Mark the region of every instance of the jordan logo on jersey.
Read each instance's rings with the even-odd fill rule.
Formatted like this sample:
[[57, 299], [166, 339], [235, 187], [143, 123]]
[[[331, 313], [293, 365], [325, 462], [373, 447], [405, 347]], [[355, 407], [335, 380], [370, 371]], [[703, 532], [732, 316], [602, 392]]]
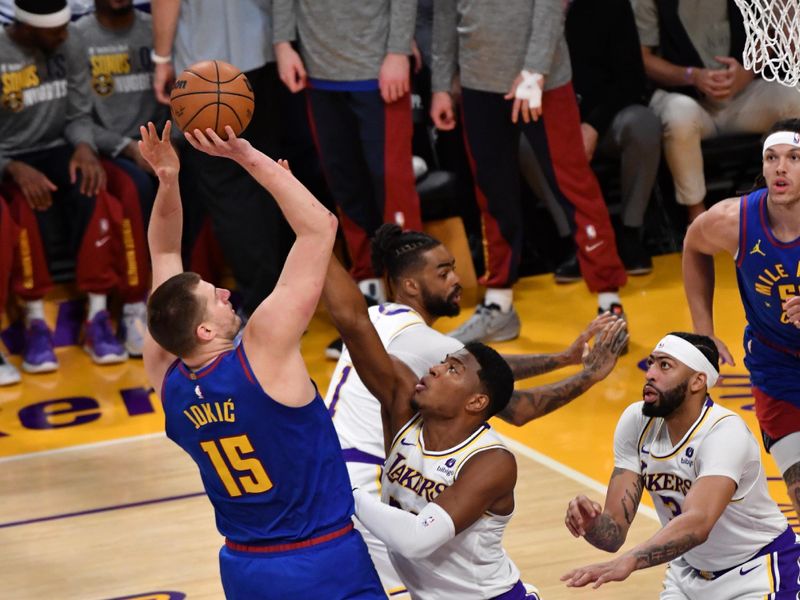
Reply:
[[756, 254], [760, 254], [762, 256], [766, 256], [766, 254], [762, 251], [760, 247], [761, 243], [761, 239], [759, 239], [755, 245], [753, 247], [750, 252], [750, 255]]

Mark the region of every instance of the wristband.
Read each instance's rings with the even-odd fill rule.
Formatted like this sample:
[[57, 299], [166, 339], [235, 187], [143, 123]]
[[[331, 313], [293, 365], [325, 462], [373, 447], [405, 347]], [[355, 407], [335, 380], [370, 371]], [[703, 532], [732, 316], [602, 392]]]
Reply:
[[692, 78], [694, 70], [694, 68], [690, 66], [688, 67], [687, 67], [684, 73], [684, 78], [687, 83], [692, 83]]
[[155, 50], [151, 50], [150, 57], [154, 64], [166, 64], [172, 62], [172, 56], [163, 56], [156, 54]]

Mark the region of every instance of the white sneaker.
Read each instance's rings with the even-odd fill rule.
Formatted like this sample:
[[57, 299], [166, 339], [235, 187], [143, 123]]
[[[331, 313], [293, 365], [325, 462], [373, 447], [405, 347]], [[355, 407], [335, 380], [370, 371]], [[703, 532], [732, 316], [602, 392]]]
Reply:
[[519, 316], [513, 307], [507, 312], [502, 312], [496, 304], [487, 305], [479, 304], [472, 316], [462, 326], [447, 334], [465, 344], [472, 342], [496, 342], [512, 340], [519, 336], [521, 327]]
[[134, 357], [141, 357], [144, 337], [146, 331], [147, 315], [146, 306], [145, 302], [137, 302], [135, 303], [128, 303], [123, 305], [122, 313], [121, 332], [128, 355]]
[[8, 362], [6, 357], [0, 352], [0, 386], [4, 386], [16, 384], [21, 381], [21, 376], [19, 370], [12, 364]]

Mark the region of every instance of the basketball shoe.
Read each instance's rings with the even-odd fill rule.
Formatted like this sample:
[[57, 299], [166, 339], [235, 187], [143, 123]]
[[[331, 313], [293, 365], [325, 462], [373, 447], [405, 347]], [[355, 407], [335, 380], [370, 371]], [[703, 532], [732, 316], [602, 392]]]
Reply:
[[123, 362], [128, 359], [128, 354], [113, 332], [109, 312], [104, 310], [97, 313], [85, 326], [85, 336], [83, 348], [91, 357], [96, 364], [111, 364]]
[[471, 317], [458, 328], [447, 334], [465, 344], [472, 342], [496, 342], [512, 340], [519, 336], [521, 325], [519, 317], [513, 306], [508, 312], [502, 312], [497, 304], [479, 304]]
[[0, 386], [12, 385], [20, 382], [21, 376], [17, 368], [12, 364], [8, 362], [4, 354], [0, 351]]
[[55, 371], [58, 367], [58, 361], [55, 354], [52, 333], [45, 321], [41, 319], [32, 319], [26, 329], [25, 334], [22, 369], [27, 373], [43, 373]]
[[141, 357], [144, 337], [146, 330], [146, 304], [142, 302], [124, 304], [122, 310], [122, 317], [120, 325], [120, 337], [129, 356], [134, 357]]

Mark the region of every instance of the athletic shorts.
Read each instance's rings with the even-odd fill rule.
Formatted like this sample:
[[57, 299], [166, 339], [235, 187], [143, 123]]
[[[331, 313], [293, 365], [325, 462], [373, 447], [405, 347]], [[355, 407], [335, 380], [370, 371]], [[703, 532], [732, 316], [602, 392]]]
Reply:
[[221, 578], [226, 600], [284, 600], [288, 599], [351, 600], [385, 600], [385, 595], [360, 533], [354, 529], [342, 536], [310, 547], [274, 553], [251, 552], [235, 550], [223, 545], [219, 555]]
[[681, 557], [670, 563], [666, 573], [663, 590], [658, 600], [765, 600], [797, 600], [800, 589], [800, 567], [797, 563], [800, 559], [800, 542], [790, 528], [764, 549], [765, 553], [731, 569], [718, 576], [703, 574], [692, 567]]

